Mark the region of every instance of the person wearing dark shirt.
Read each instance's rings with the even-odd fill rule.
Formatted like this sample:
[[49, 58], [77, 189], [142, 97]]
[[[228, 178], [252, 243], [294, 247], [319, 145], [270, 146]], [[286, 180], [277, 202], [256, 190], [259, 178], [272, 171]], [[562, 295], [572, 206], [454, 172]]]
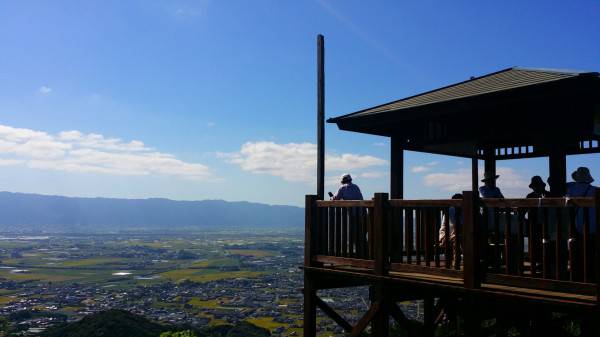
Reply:
[[481, 198], [505, 198], [498, 187], [494, 186], [494, 182], [500, 175], [495, 175], [491, 172], [485, 172], [484, 177], [481, 181], [485, 184], [479, 188], [479, 193]]
[[543, 198], [548, 197], [549, 192], [546, 189], [546, 182], [545, 184], [541, 177], [536, 175], [531, 178], [531, 182], [529, 185], [529, 189], [530, 187], [533, 191], [531, 193], [527, 194], [526, 198]]

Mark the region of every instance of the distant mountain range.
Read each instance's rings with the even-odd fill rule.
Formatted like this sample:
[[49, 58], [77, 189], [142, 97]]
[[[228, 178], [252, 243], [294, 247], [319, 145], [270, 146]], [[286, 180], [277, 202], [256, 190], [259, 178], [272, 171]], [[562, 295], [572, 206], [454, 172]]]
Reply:
[[102, 231], [155, 230], [242, 228], [248, 229], [274, 227], [279, 228], [302, 227], [304, 212], [301, 207], [270, 205], [246, 202], [229, 202], [221, 200], [187, 201], [178, 201], [157, 198], [145, 199], [82, 198], [6, 192], [0, 192], [0, 230], [7, 231], [79, 232]]

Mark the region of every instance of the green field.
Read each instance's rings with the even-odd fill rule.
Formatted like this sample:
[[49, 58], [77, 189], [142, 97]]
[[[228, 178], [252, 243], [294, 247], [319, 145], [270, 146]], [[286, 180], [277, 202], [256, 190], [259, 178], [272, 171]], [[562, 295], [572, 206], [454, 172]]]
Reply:
[[203, 283], [213, 281], [226, 279], [243, 278], [254, 278], [262, 276], [265, 273], [253, 271], [220, 271], [208, 269], [180, 269], [178, 270], [174, 270], [162, 273], [161, 276], [174, 282], [182, 282], [186, 280]]

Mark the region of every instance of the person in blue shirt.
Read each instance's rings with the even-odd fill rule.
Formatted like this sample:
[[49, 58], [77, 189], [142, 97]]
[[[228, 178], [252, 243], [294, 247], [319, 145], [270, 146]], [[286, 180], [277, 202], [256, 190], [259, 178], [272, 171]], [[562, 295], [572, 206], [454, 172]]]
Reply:
[[[567, 184], [567, 197], [593, 197], [595, 192], [595, 187], [591, 184], [594, 180], [590, 173], [589, 169], [586, 167], [580, 167], [571, 174], [574, 181]], [[583, 210], [579, 208], [576, 215], [576, 228], [579, 233], [583, 233], [584, 214]], [[590, 233], [596, 233], [596, 228], [595, 219], [596, 213], [594, 208], [590, 208], [589, 213], [589, 217]]]
[[333, 200], [363, 200], [363, 197], [359, 187], [352, 183], [352, 178], [350, 174], [344, 174], [341, 178], [341, 185], [338, 190], [333, 197]]
[[505, 198], [498, 187], [494, 186], [494, 181], [500, 176], [494, 174], [491, 172], [485, 172], [484, 177], [481, 181], [485, 184], [479, 188], [479, 193], [481, 198]]

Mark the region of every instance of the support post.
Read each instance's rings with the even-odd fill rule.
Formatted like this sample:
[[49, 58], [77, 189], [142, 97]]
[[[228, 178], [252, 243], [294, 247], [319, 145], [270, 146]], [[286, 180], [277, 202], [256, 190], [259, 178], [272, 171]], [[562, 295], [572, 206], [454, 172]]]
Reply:
[[480, 240], [480, 225], [478, 221], [478, 211], [477, 198], [473, 192], [469, 191], [463, 191], [463, 201], [462, 205], [463, 211], [463, 218], [464, 272], [464, 284], [465, 288], [470, 289], [479, 288], [481, 284]]
[[[484, 172], [489, 172], [493, 174], [494, 175], [496, 175], [496, 162], [495, 158], [494, 149], [492, 148], [486, 148], [484, 151], [485, 158], [484, 163]], [[494, 178], [492, 184], [495, 188], [496, 182]]]
[[324, 59], [324, 37], [320, 33], [317, 37], [317, 107], [317, 195], [319, 200], [324, 200], [324, 183], [325, 161], [325, 134], [324, 123], [325, 97], [324, 92], [325, 88]]
[[[386, 218], [388, 195], [387, 193], [375, 193], [374, 198], [374, 224], [373, 228], [374, 240], [374, 275], [381, 276], [387, 275], [389, 263], [389, 255], [387, 249], [387, 218]], [[372, 321], [372, 332], [373, 336], [387, 337], [389, 334], [389, 300], [385, 293], [385, 286], [383, 281], [379, 280], [371, 287], [372, 297], [373, 301], [377, 304], [379, 309]]]
[[478, 162], [478, 158], [476, 157], [472, 159], [472, 190], [474, 194], [478, 194], [479, 181]]
[[387, 274], [388, 264], [388, 257], [386, 243], [387, 245], [387, 236], [388, 234], [386, 226], [387, 222], [386, 215], [386, 206], [388, 199], [388, 193], [375, 193], [373, 200], [374, 200], [374, 224], [373, 228], [374, 250], [374, 269], [375, 275], [379, 275], [382, 276]]
[[600, 188], [596, 188], [594, 196], [595, 216], [596, 233], [595, 236], [595, 259], [594, 263], [596, 286], [596, 301], [600, 304], [600, 235], [599, 231], [600, 227]]
[[425, 331], [424, 336], [429, 337], [433, 337], [435, 332], [435, 325], [434, 308], [435, 310], [434, 303], [434, 298], [429, 296], [424, 298], [424, 325]]
[[303, 319], [303, 337], [316, 337], [316, 310], [317, 312], [316, 303], [316, 290], [308, 272], [305, 269], [304, 276], [304, 297], [303, 308], [304, 312]]
[[566, 156], [564, 152], [560, 150], [553, 151], [549, 156], [549, 175], [553, 181], [550, 185], [550, 190], [553, 194], [562, 196], [566, 195]]
[[305, 243], [304, 262], [304, 266], [308, 267], [312, 266], [314, 254], [316, 250], [317, 243], [314, 239], [317, 232], [316, 223], [317, 225], [317, 209], [316, 205], [317, 195], [305, 195]]
[[402, 147], [401, 140], [398, 136], [392, 136], [390, 140], [390, 199], [403, 199], [404, 165], [404, 151]]

